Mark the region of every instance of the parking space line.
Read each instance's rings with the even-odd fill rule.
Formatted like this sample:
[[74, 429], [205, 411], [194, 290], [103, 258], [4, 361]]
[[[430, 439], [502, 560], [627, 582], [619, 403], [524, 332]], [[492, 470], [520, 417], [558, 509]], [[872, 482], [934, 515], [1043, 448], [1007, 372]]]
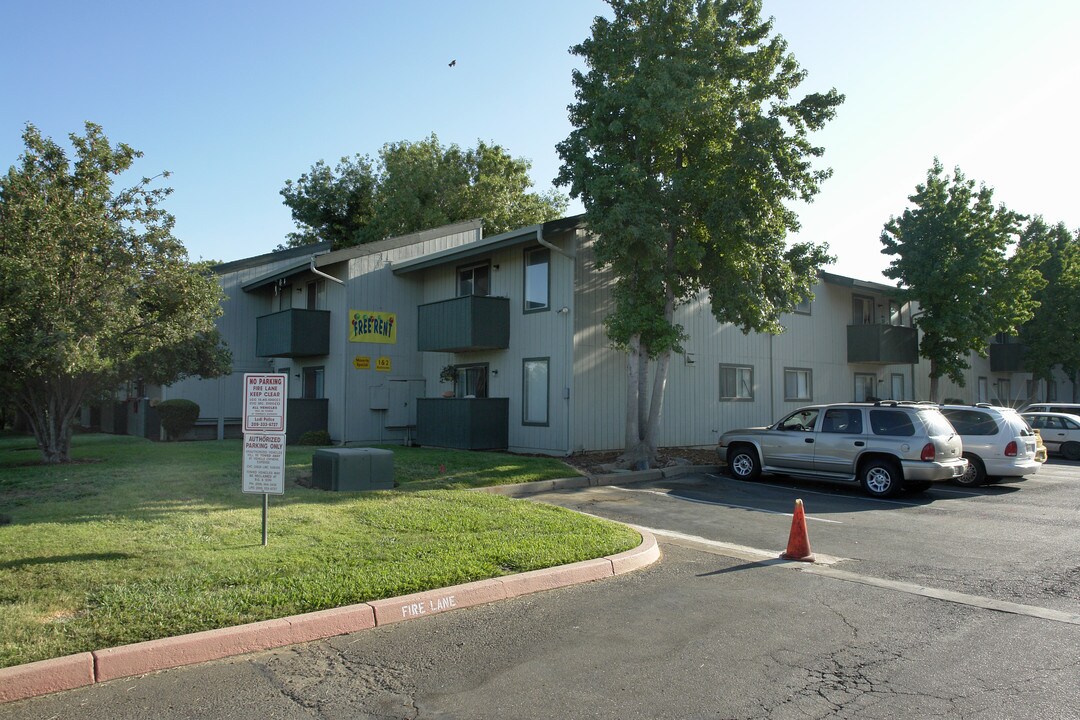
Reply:
[[[712, 505], [777, 515], [792, 517], [793, 513], [770, 510], [751, 506], [747, 506], [715, 501], [704, 500], [676, 495], [666, 492], [636, 488], [629, 488], [621, 486], [609, 486], [620, 491], [645, 493], [692, 503]], [[807, 520], [833, 524], [843, 524], [842, 521], [821, 518], [805, 515]]]

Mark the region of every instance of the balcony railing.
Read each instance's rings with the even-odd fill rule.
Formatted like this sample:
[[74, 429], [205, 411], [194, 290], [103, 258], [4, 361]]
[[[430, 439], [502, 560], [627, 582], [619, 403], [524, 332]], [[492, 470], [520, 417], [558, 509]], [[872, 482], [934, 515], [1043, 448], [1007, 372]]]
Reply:
[[510, 302], [508, 298], [470, 295], [422, 305], [418, 309], [418, 351], [464, 352], [509, 348]]
[[918, 334], [915, 328], [882, 324], [864, 324], [847, 326], [848, 356], [848, 363], [871, 364], [912, 364], [918, 362]]
[[290, 309], [257, 318], [256, 337], [256, 355], [260, 357], [311, 357], [329, 355], [330, 312], [323, 310]]
[[509, 402], [507, 398], [418, 398], [417, 403], [417, 440], [420, 445], [473, 450], [504, 449], [508, 446]]
[[1026, 345], [1019, 343], [991, 343], [989, 347], [990, 366], [992, 372], [1026, 372], [1024, 357], [1027, 349]]

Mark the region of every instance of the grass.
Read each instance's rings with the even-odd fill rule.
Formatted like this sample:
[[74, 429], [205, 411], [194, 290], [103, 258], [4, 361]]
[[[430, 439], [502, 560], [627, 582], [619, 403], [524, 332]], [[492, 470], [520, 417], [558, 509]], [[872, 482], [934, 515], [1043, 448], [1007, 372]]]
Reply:
[[640, 537], [628, 528], [550, 506], [466, 491], [462, 488], [568, 476], [575, 472], [555, 459], [413, 448], [394, 448], [397, 490], [367, 493], [330, 493], [305, 487], [313, 448], [291, 447], [287, 454], [286, 495], [270, 497], [269, 546], [261, 546], [261, 496], [240, 493], [240, 442], [156, 443], [123, 436], [86, 435], [76, 437], [72, 465], [39, 466], [37, 450], [29, 438], [0, 437], [0, 513], [12, 521], [0, 527], [0, 667], [122, 644], [307, 612], [598, 557], [635, 547]]

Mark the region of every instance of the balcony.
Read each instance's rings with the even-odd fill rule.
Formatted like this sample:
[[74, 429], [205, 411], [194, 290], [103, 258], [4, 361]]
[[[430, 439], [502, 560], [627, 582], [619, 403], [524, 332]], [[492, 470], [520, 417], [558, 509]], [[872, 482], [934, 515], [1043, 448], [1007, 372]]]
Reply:
[[418, 350], [438, 352], [465, 352], [509, 348], [510, 302], [508, 298], [470, 295], [418, 306]]
[[992, 372], [1026, 372], [1024, 356], [1028, 347], [1021, 343], [991, 343], [989, 347], [990, 366]]
[[323, 310], [290, 309], [257, 318], [256, 337], [256, 355], [260, 357], [282, 357], [291, 358], [325, 356], [329, 354], [330, 312]]
[[416, 407], [417, 415], [416, 439], [420, 445], [473, 450], [506, 449], [508, 445], [508, 398], [418, 398]]
[[913, 364], [918, 362], [918, 334], [915, 328], [882, 324], [865, 324], [847, 326], [848, 363], [871, 364]]

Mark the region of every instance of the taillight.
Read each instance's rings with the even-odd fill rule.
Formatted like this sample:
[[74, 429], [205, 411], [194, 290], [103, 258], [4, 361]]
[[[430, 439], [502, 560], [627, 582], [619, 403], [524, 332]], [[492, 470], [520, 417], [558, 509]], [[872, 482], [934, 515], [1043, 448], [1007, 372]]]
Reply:
[[1018, 454], [1018, 447], [1016, 441], [1010, 441], [1007, 445], [1003, 454], [1007, 457], [1016, 457]]
[[927, 462], [933, 461], [936, 456], [936, 450], [933, 443], [928, 443], [922, 448], [921, 455], [921, 460]]

